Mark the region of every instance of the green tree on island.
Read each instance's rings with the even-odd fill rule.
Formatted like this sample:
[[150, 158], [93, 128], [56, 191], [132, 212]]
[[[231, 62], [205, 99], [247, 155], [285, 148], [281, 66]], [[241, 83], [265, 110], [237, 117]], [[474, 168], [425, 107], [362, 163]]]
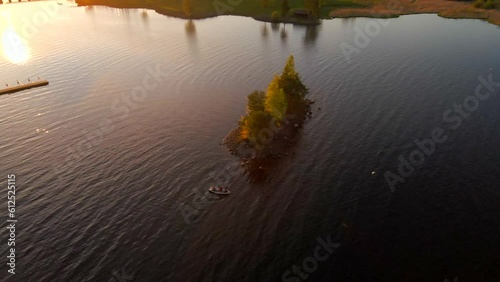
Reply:
[[271, 121], [271, 117], [270, 114], [264, 111], [254, 111], [242, 118], [242, 126], [240, 134], [240, 138], [244, 140], [249, 140], [255, 143], [258, 139], [258, 135], [261, 131], [261, 129], [268, 127]]
[[247, 98], [247, 115], [242, 117], [239, 128], [239, 135], [241, 140], [248, 140], [255, 142], [263, 129], [269, 129], [273, 120], [279, 124], [283, 125], [282, 123], [288, 113], [298, 120], [302, 120], [306, 113], [307, 105], [305, 98], [309, 91], [302, 82], [299, 75], [295, 69], [294, 58], [291, 54], [288, 59], [281, 75], [275, 75], [267, 88], [266, 92], [258, 91], [252, 92]]
[[247, 98], [248, 99], [247, 106], [247, 113], [249, 114], [254, 111], [264, 111], [264, 103], [266, 95], [264, 91], [257, 91], [252, 92]]
[[281, 122], [285, 116], [287, 108], [287, 101], [284, 90], [280, 87], [280, 83], [281, 77], [276, 74], [273, 79], [269, 85], [267, 89], [265, 103], [265, 110], [271, 114], [271, 115], [276, 121]]
[[279, 88], [283, 89], [286, 94], [287, 103], [288, 107], [288, 113], [303, 114], [302, 110], [304, 109], [304, 99], [308, 93], [308, 89], [302, 82], [299, 75], [295, 69], [294, 57], [290, 55], [283, 70], [282, 74], [279, 81]]

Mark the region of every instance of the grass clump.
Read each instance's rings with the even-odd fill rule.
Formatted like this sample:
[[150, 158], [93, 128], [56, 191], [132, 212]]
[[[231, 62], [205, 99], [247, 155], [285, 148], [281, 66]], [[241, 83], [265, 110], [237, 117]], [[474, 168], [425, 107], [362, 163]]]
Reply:
[[475, 8], [490, 9], [494, 9], [496, 6], [494, 1], [492, 0], [477, 0], [475, 1], [474, 1], [473, 5]]

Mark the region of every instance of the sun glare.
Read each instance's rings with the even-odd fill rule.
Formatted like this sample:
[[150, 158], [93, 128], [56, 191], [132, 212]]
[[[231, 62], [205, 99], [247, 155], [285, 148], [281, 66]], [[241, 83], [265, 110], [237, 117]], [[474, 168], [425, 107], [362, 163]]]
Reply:
[[29, 60], [30, 56], [30, 52], [27, 43], [16, 31], [11, 23], [4, 21], [5, 26], [0, 25], [1, 42], [4, 55], [7, 60], [15, 64], [24, 64]]

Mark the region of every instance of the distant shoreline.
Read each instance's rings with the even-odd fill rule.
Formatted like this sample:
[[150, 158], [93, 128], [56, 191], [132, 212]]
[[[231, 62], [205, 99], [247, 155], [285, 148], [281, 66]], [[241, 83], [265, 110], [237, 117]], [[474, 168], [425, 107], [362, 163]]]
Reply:
[[[495, 8], [490, 10], [474, 7], [472, 2], [464, 1], [442, 0], [345, 0], [343, 4], [335, 6], [330, 1], [325, 5], [320, 8], [320, 17], [317, 19], [306, 19], [289, 15], [273, 21], [271, 13], [278, 7], [259, 7], [257, 3], [247, 7], [238, 7], [223, 14], [218, 14], [211, 6], [195, 8], [191, 16], [186, 16], [179, 4], [169, 6], [154, 4], [156, 2], [145, 3], [132, 0], [123, 1], [111, 0], [77, 0], [76, 3], [80, 6], [90, 6], [94, 5], [121, 8], [151, 9], [162, 15], [189, 20], [206, 19], [224, 15], [250, 17], [256, 20], [265, 22], [286, 23], [305, 25], [319, 25], [321, 20], [326, 20], [338, 18], [352, 18], [359, 17], [382, 18], [395, 18], [403, 15], [422, 14], [436, 14], [444, 18], [463, 19], [477, 19], [484, 20], [495, 25], [500, 26], [500, 0], [494, 0], [496, 4]], [[293, 7], [292, 10], [297, 9], [303, 9], [300, 7]]]
[[495, 25], [500, 26], [500, 4], [494, 9], [489, 10], [485, 9], [474, 8], [471, 2], [444, 0], [406, 0], [402, 1], [396, 0], [383, 0], [379, 1], [370, 1], [373, 2], [365, 7], [337, 8], [329, 13], [332, 18], [351, 18], [358, 17], [381, 18], [395, 18], [403, 15], [424, 14], [436, 14], [444, 18], [459, 19], [477, 19], [484, 20]]
[[[154, 0], [148, 3], [139, 2], [135, 0], [127, 0], [123, 1], [113, 0], [76, 0], [77, 5], [80, 7], [101, 6], [128, 9], [147, 9], [152, 10], [162, 15], [189, 20], [196, 20], [207, 19], [222, 16], [236, 16], [249, 17], [259, 21], [274, 23], [287, 23], [305, 25], [317, 25], [321, 23], [321, 18], [315, 19], [309, 19], [299, 18], [292, 15], [288, 15], [277, 20], [272, 20], [272, 13], [275, 8], [271, 7], [263, 8], [259, 6], [258, 2], [252, 6], [247, 8], [235, 8], [229, 11], [224, 11], [224, 13], [218, 13], [212, 6], [195, 8], [193, 12], [190, 16], [187, 16], [179, 4], [170, 6], [155, 4]], [[324, 14], [329, 18], [327, 13]]]

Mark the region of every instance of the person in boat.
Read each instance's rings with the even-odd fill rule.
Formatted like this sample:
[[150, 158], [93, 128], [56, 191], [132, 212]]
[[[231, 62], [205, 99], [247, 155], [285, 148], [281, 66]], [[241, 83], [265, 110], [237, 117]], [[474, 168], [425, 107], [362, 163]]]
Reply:
[[217, 190], [218, 192], [222, 192], [223, 190], [222, 186], [219, 186]]

